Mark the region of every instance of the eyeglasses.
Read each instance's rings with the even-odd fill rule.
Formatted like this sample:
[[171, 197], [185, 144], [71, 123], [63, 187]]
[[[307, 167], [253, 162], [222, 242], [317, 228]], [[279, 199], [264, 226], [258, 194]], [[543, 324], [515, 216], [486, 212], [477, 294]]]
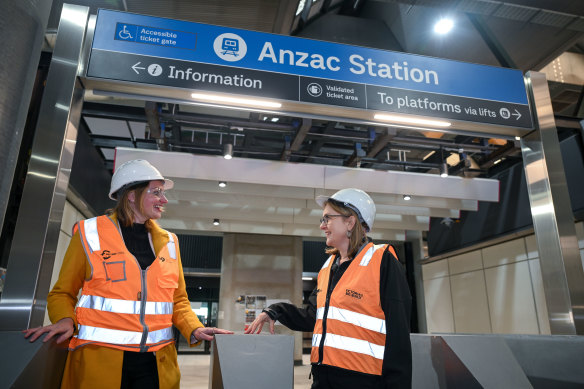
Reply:
[[340, 214], [325, 214], [320, 220], [320, 225], [324, 224], [323, 223], [328, 225], [329, 222], [332, 218], [337, 217], [348, 217], [348, 216]]
[[166, 192], [164, 189], [158, 188], [151, 188], [146, 191], [146, 192], [152, 194], [160, 199], [160, 198], [165, 197], [166, 197]]

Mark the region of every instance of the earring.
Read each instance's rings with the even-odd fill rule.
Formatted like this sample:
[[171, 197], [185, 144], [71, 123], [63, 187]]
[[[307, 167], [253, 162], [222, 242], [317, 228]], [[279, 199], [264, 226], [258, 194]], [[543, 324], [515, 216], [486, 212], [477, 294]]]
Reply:
[[352, 231], [351, 230], [347, 230], [346, 234], [347, 238], [351, 238]]

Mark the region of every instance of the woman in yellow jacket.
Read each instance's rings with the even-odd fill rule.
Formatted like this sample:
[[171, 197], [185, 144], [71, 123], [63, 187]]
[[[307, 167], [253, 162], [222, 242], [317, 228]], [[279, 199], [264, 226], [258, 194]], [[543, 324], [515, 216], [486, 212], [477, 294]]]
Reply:
[[226, 330], [204, 327], [193, 312], [187, 295], [177, 239], [175, 235], [159, 227], [155, 220], [159, 219], [167, 202], [165, 191], [172, 188], [173, 182], [164, 178], [157, 169], [145, 160], [133, 160], [122, 164], [113, 174], [110, 197], [118, 201], [116, 207], [105, 215], [79, 222], [77, 230], [70, 242], [57, 282], [48, 297], [48, 310], [52, 325], [26, 330], [24, 336], [33, 341], [46, 332], [45, 342], [55, 336], [58, 343], [70, 339], [69, 351], [62, 382], [61, 388], [179, 388], [180, 378], [172, 329], [173, 324], [193, 346], [204, 340], [212, 340], [214, 334], [233, 333]]

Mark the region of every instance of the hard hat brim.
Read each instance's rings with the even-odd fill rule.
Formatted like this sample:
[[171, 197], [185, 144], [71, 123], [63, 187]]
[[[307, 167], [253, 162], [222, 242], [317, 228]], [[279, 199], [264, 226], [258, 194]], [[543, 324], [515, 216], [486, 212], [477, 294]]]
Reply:
[[324, 208], [325, 204], [325, 202], [329, 200], [330, 198], [330, 196], [320, 195], [315, 198], [316, 203], [322, 208]]

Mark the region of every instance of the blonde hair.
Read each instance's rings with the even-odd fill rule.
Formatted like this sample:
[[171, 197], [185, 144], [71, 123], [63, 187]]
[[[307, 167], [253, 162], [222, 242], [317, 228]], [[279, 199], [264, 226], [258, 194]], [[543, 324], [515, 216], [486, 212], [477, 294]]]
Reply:
[[135, 191], [135, 202], [137, 203], [139, 212], [144, 213], [142, 201], [145, 194], [148, 189], [149, 181], [145, 182], [141, 182], [126, 189], [123, 188], [118, 191], [117, 203], [114, 208], [106, 210], [106, 214], [109, 215], [116, 214], [118, 221], [121, 226], [128, 227], [134, 223], [134, 212], [131, 207], [129, 197], [130, 192]]
[[[350, 258], [353, 258], [367, 238], [365, 228], [360, 221], [357, 213], [353, 210], [340, 204], [341, 203], [329, 199], [324, 204], [324, 206], [329, 205], [340, 214], [347, 217], [354, 216], [356, 221], [349, 240], [349, 246], [347, 254]], [[324, 251], [329, 255], [335, 255], [339, 254], [339, 250], [333, 247], [329, 247]]]

